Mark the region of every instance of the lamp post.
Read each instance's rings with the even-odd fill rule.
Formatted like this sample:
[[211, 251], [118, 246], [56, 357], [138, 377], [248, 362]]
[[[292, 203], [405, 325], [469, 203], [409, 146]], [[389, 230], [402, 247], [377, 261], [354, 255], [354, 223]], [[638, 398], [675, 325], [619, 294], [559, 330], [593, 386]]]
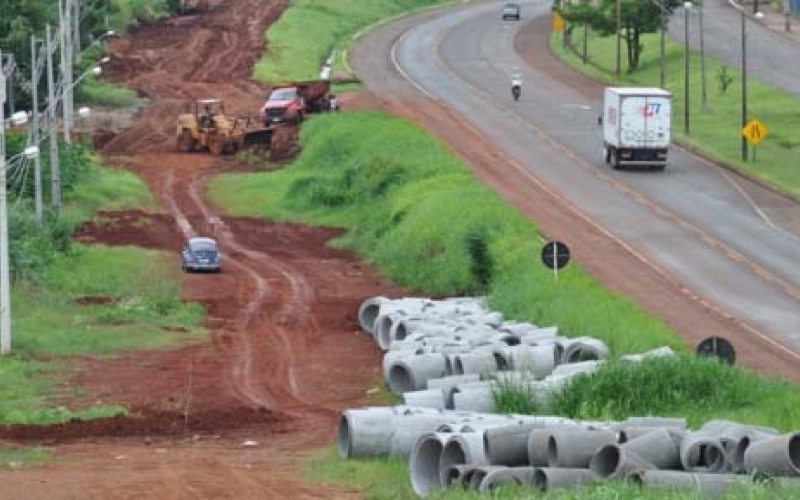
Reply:
[[707, 108], [707, 95], [706, 72], [705, 60], [704, 39], [704, 20], [703, 16], [704, 10], [703, 0], [699, 0], [699, 28], [700, 54], [701, 76], [701, 109], [706, 112]]
[[690, 133], [690, 110], [689, 87], [689, 12], [692, 6], [692, 2], [687, 1], [683, 3], [684, 11], [684, 40], [685, 44], [684, 51], [684, 133], [689, 136]]
[[615, 71], [617, 76], [619, 76], [621, 71], [621, 0], [616, 0], [616, 69]]
[[[740, 9], [741, 29], [741, 70], [742, 76], [741, 93], [741, 124], [742, 130], [748, 124], [747, 70], [747, 65], [746, 61], [747, 57], [746, 14], [744, 9]], [[746, 138], [742, 134], [741, 141], [741, 158], [744, 162], [748, 160], [748, 143]], [[763, 17], [763, 13], [756, 11], [754, 16], [757, 20]]]
[[[4, 355], [10, 352], [11, 346], [11, 320], [10, 283], [8, 241], [8, 215], [7, 210], [6, 159], [5, 140], [6, 120], [4, 114], [4, 109], [6, 98], [6, 80], [5, 69], [0, 64], [0, 355]], [[20, 125], [26, 123], [28, 119], [27, 113], [20, 111], [11, 116], [10, 121], [15, 125]], [[38, 148], [34, 146], [26, 149], [24, 155], [30, 158], [38, 155]], [[0, 60], [2, 60], [2, 54], [0, 54]]]

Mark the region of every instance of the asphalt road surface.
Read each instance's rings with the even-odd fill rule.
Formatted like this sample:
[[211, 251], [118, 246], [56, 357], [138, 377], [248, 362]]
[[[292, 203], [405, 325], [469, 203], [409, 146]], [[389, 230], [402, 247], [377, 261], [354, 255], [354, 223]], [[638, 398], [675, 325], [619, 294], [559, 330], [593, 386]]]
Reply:
[[[501, 22], [497, 2], [479, 2], [461, 6], [442, 15], [426, 15], [398, 31], [394, 44], [385, 47], [388, 67], [400, 78], [412, 81], [418, 92], [454, 110], [487, 138], [505, 151], [537, 179], [589, 217], [641, 259], [672, 274], [687, 287], [746, 324], [757, 334], [767, 336], [800, 353], [800, 266], [796, 265], [800, 250], [800, 223], [796, 204], [676, 147], [671, 150], [670, 165], [664, 173], [615, 171], [604, 164], [597, 118], [601, 106], [602, 92], [589, 93], [528, 64], [515, 51], [515, 35], [526, 23], [538, 23], [543, 31], [549, 29], [549, 3], [524, 2], [522, 22]], [[524, 80], [522, 101], [514, 103], [510, 95], [510, 73], [521, 70]], [[383, 91], [407, 92], [399, 85]], [[359, 72], [368, 73], [379, 68], [361, 67]], [[369, 50], [380, 50], [376, 43]]]

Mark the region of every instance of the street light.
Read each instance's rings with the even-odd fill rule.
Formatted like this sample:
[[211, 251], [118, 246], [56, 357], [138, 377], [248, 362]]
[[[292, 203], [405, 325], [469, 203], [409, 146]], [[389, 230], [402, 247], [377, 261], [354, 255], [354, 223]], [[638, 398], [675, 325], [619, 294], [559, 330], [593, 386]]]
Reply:
[[[747, 57], [746, 34], [746, 15], [745, 11], [742, 7], [740, 10], [741, 26], [741, 69], [742, 77], [741, 114], [741, 122], [742, 130], [747, 125], [748, 121], [747, 88], [747, 66], [746, 61]], [[742, 133], [741, 144], [741, 157], [743, 161], [748, 161], [748, 144], [747, 139]], [[754, 17], [758, 19], [764, 18], [764, 14], [760, 12], [755, 12]]]
[[692, 7], [692, 2], [688, 1], [683, 3], [685, 16], [684, 17], [684, 33], [685, 37], [684, 58], [684, 133], [689, 136], [690, 130], [690, 117], [689, 80], [689, 11]]
[[[28, 114], [22, 111], [15, 113], [6, 121], [4, 114], [4, 108], [6, 100], [6, 79], [4, 70], [0, 66], [0, 355], [8, 354], [11, 348], [11, 317], [8, 236], [7, 192], [6, 175], [6, 167], [5, 133], [7, 121], [13, 125], [17, 126], [25, 124], [28, 120]], [[32, 146], [25, 149], [24, 156], [29, 157], [38, 156], [38, 147]], [[0, 52], [0, 61], [3, 56]]]

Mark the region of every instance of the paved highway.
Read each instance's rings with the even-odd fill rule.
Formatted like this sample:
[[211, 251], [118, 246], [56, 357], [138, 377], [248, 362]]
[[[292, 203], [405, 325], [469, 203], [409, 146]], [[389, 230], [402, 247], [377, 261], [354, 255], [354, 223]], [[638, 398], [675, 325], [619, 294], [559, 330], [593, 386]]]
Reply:
[[[387, 51], [385, 67], [358, 67], [360, 73], [390, 72], [414, 83], [418, 92], [447, 105], [516, 159], [518, 163], [642, 257], [675, 276], [682, 283], [757, 331], [800, 353], [800, 266], [796, 266], [800, 252], [800, 225], [797, 220], [798, 205], [675, 147], [665, 173], [614, 171], [603, 163], [598, 118], [602, 93], [584, 93], [525, 63], [514, 51], [515, 35], [522, 25], [549, 15], [549, 3], [525, 2], [522, 23], [500, 21], [498, 2], [469, 3], [441, 15], [426, 15], [416, 21], [383, 29], [395, 31], [393, 44], [382, 49]], [[510, 99], [510, 73], [520, 68], [525, 80], [522, 100], [516, 104]], [[379, 46], [365, 41], [359, 50], [379, 50]], [[406, 92], [398, 83], [396, 92]], [[383, 82], [387, 92], [391, 82]], [[543, 30], [550, 25], [540, 22]]]

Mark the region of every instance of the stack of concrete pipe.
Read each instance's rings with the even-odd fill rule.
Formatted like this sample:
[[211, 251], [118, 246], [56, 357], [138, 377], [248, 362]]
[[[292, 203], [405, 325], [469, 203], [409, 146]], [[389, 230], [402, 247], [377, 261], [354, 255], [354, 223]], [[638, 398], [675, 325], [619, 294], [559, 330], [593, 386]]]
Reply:
[[338, 441], [340, 453], [345, 458], [395, 456], [408, 457], [412, 488], [422, 498], [437, 491], [457, 486], [486, 492], [502, 485], [514, 484], [546, 491], [565, 488], [575, 488], [610, 479], [627, 479], [647, 488], [687, 489], [705, 498], [719, 498], [737, 484], [746, 485], [758, 480], [768, 480], [780, 488], [800, 488], [800, 432], [780, 434], [777, 430], [722, 420], [711, 420], [696, 430], [689, 430], [683, 418], [632, 417], [620, 422], [588, 422], [553, 416], [527, 416], [441, 410], [397, 406], [345, 410], [340, 421]]

